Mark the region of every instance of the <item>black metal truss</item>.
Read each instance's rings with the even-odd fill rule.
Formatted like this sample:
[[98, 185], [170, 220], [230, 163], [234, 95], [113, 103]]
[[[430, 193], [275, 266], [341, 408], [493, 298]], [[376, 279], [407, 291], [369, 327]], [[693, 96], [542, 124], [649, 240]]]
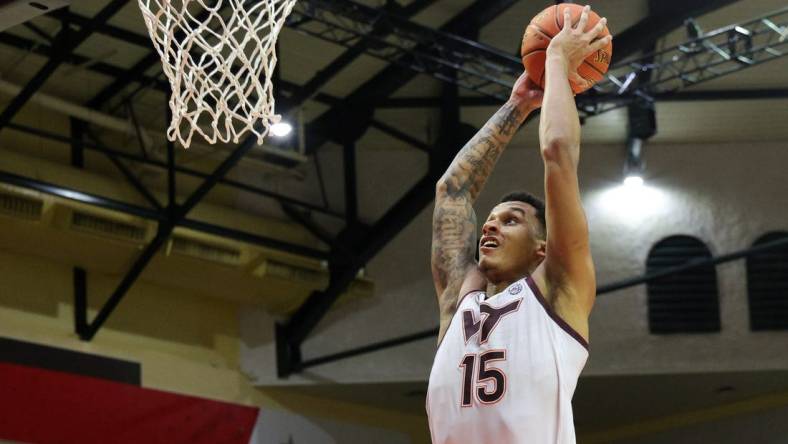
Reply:
[[[262, 243], [267, 246], [313, 257], [325, 258], [325, 254], [320, 251], [278, 240], [229, 229], [204, 222], [187, 219], [187, 215], [234, 165], [255, 145], [251, 141], [237, 147], [189, 196], [184, 203], [179, 205], [174, 202], [173, 194], [169, 192], [170, 200], [168, 207], [158, 210], [153, 210], [98, 196], [69, 189], [11, 173], [0, 171], [0, 182], [33, 189], [68, 199], [115, 210], [158, 221], [157, 232], [153, 240], [145, 247], [92, 322], [88, 322], [86, 313], [75, 313], [75, 321], [80, 338], [87, 341], [92, 339], [126, 294], [129, 289], [169, 237], [176, 226], [181, 226], [230, 238], [236, 238], [247, 242]], [[76, 306], [87, 307], [86, 301], [77, 301]], [[175, 184], [170, 180], [171, 186]]]
[[[451, 161], [456, 151], [470, 135], [457, 130], [463, 128], [460, 123], [457, 86], [446, 84], [443, 98], [445, 103], [441, 115], [441, 133], [434, 149], [430, 151], [430, 161], [428, 173], [423, 177], [376, 223], [367, 231], [350, 225], [337, 237], [344, 251], [333, 248], [330, 263], [331, 279], [327, 289], [314, 292], [286, 323], [277, 323], [275, 329], [277, 352], [277, 369], [279, 377], [285, 377], [302, 370], [304, 361], [301, 354], [301, 345], [338, 297], [342, 294], [361, 268], [420, 213], [433, 200], [435, 183]], [[346, 156], [346, 167], [352, 167], [355, 163]]]
[[[312, 153], [330, 139], [342, 144], [343, 133], [347, 128], [342, 126], [347, 110], [355, 110], [360, 113], [370, 113], [376, 103], [387, 98], [397, 90], [417, 76], [417, 72], [404, 67], [405, 62], [387, 67], [357, 88], [340, 102], [316, 118], [306, 126], [306, 153]], [[484, 25], [513, 5], [518, 0], [477, 0], [440, 28], [439, 32], [463, 34], [474, 29], [479, 29]], [[366, 130], [366, 122], [361, 121], [351, 125], [354, 132], [362, 132]]]
[[[352, 42], [346, 42], [348, 49], [335, 59], [327, 66], [321, 69], [308, 81], [303, 85], [294, 90], [286, 102], [286, 108], [289, 112], [294, 108], [302, 106], [304, 102], [317, 94], [319, 90], [343, 69], [355, 60], [361, 55], [370, 50], [370, 46], [374, 44], [374, 39], [364, 37]], [[402, 7], [393, 2], [387, 3], [380, 9], [378, 13], [393, 13], [405, 18], [415, 15], [433, 4], [437, 0], [419, 0], [413, 2], [406, 7]], [[392, 30], [383, 24], [373, 22], [369, 24], [372, 28], [369, 34], [377, 39], [385, 38]], [[287, 22], [293, 27], [297, 29], [309, 21], [306, 16], [291, 16]], [[302, 5], [299, 1], [295, 7], [296, 12]]]
[[[520, 59], [497, 49], [450, 33], [438, 31], [412, 22], [402, 17], [349, 0], [308, 0], [297, 2], [288, 21], [291, 27], [312, 36], [347, 47], [356, 47], [360, 41], [365, 41], [366, 53], [391, 63], [434, 76], [445, 81], [451, 81], [467, 89], [491, 96], [505, 99], [510, 93], [513, 82], [522, 71]], [[390, 34], [382, 35], [376, 29], [390, 30]]]
[[[158, 222], [164, 222], [166, 215], [153, 209], [132, 204], [86, 192], [0, 170], [0, 182], [19, 187], [33, 190], [61, 198], [78, 202]], [[281, 250], [317, 259], [328, 259], [327, 253], [323, 251], [248, 232], [188, 218], [184, 218], [179, 225], [185, 228], [263, 247]]]
[[[177, 172], [188, 176], [206, 179], [208, 174], [186, 167], [175, 165], [171, 167], [169, 162], [163, 162], [122, 151], [109, 148], [98, 142], [78, 139], [74, 137], [66, 137], [47, 131], [19, 124], [9, 123], [8, 128], [60, 142], [80, 146], [80, 149], [85, 149], [146, 165], [168, 170], [168, 181], [174, 182], [174, 176], [170, 178], [171, 175]], [[254, 186], [230, 179], [222, 178], [217, 181], [223, 185], [264, 197], [276, 200], [278, 203], [291, 205], [338, 219], [343, 219], [343, 214], [330, 209]], [[168, 147], [168, 158], [171, 152]]]
[[[117, 78], [129, 73], [128, 69], [101, 62], [96, 62], [82, 56], [72, 53], [68, 57], [66, 62], [73, 66], [84, 66], [87, 70], [113, 78]], [[52, 46], [43, 44], [21, 37], [6, 33], [0, 33], [0, 44], [5, 44], [23, 51], [28, 51], [46, 57], [50, 57], [54, 54]], [[375, 119], [371, 119], [370, 124], [391, 136], [422, 150], [426, 150], [425, 144]], [[139, 84], [148, 86], [165, 94], [170, 94], [169, 85], [166, 80], [144, 74], [132, 74], [131, 81]], [[332, 106], [340, 103], [341, 99], [322, 93], [317, 93], [311, 98], [317, 101]], [[297, 94], [301, 86], [283, 79], [280, 85], [285, 92], [291, 95]], [[110, 35], [123, 30], [105, 23], [97, 31]], [[73, 14], [69, 16], [77, 16], [79, 23], [89, 19]], [[139, 37], [143, 37], [148, 44], [144, 47], [150, 47], [149, 41], [146, 37], [135, 34]], [[128, 41], [131, 43], [138, 43], [139, 39]]]
[[[684, 264], [660, 270], [653, 273], [626, 279], [601, 286], [597, 288], [597, 296], [648, 283], [672, 275], [711, 265], [717, 265], [742, 259], [754, 255], [781, 249], [788, 246], [788, 238], [782, 239], [719, 256], [702, 259], [691, 260]], [[301, 364], [301, 369], [304, 369], [361, 355], [425, 339], [437, 337], [439, 330], [439, 326], [431, 329], [425, 330], [391, 339], [377, 342], [358, 347], [305, 360]]]
[[[616, 64], [611, 70], [604, 81], [595, 86], [595, 92], [601, 95], [639, 98], [651, 101], [656, 94], [668, 95], [686, 87], [701, 83], [788, 55], [788, 7], [740, 24], [729, 25], [670, 48]], [[621, 106], [615, 103], [600, 103], [593, 107], [585, 108], [587, 112], [594, 114]]]
[[[344, 46], [356, 45], [361, 38], [375, 43], [368, 45], [367, 53], [397, 65], [447, 81], [453, 81], [463, 88], [503, 101], [509, 96], [512, 82], [523, 71], [519, 59], [482, 44], [415, 24], [400, 17], [347, 0], [309, 0], [300, 3], [294, 10], [292, 26], [305, 33]], [[588, 104], [579, 108], [583, 118], [614, 109], [639, 98], [651, 99], [655, 94], [666, 94], [687, 86], [716, 78], [785, 55], [780, 49], [785, 43], [785, 9], [740, 25], [731, 25], [670, 49], [615, 65], [606, 80], [597, 85], [589, 95]], [[703, 1], [692, 0], [677, 11], [661, 4], [655, 14], [622, 33], [622, 36], [639, 35], [620, 48], [616, 47], [615, 56], [620, 59], [628, 58], [689, 18], [732, 3], [736, 0]], [[392, 30], [388, 36], [375, 35], [370, 24]], [[651, 78], [638, 83], [633, 79], [647, 76]], [[459, 74], [455, 77], [446, 74], [453, 70]]]
[[[658, 102], [726, 101], [731, 100], [757, 100], [784, 99], [788, 98], [788, 88], [767, 88], [763, 89], [723, 90], [681, 91], [654, 94], [651, 98]], [[437, 97], [397, 97], [386, 99], [376, 104], [376, 108], [437, 108], [441, 106], [441, 99]], [[628, 103], [630, 100], [628, 96], [623, 97], [616, 94], [609, 94], [605, 95], [593, 96], [582, 95], [575, 98], [579, 106], [590, 106], [598, 102], [611, 102]], [[488, 97], [460, 97], [460, 103], [462, 107], [495, 107], [500, 106], [500, 100]], [[376, 127], [375, 122], [371, 126]]]
[[[84, 66], [87, 70], [107, 76], [111, 78], [119, 78], [128, 72], [127, 68], [119, 67], [102, 62], [96, 62], [86, 57], [71, 53], [66, 56], [65, 62], [76, 67]], [[8, 33], [0, 33], [0, 43], [45, 57], [54, 57], [57, 48]], [[162, 92], [169, 93], [169, 86], [166, 81], [150, 76], [141, 74], [131, 79], [135, 82], [148, 85]], [[109, 26], [104, 23], [104, 27]]]
[[644, 51], [644, 49], [654, 45], [656, 41], [684, 24], [687, 19], [695, 18], [728, 5], [735, 3], [741, 0], [660, 0], [656, 2], [650, 2], [648, 15], [632, 26], [615, 35], [614, 42], [614, 60], [624, 60]]
[[[160, 55], [154, 50], [152, 50], [130, 68], [122, 75], [116, 78], [114, 82], [104, 88], [85, 104], [89, 107], [98, 109], [106, 103], [117, 94], [125, 90], [137, 77], [141, 76], [146, 72], [160, 60]], [[211, 11], [206, 10], [199, 13], [194, 19], [197, 24], [204, 21], [210, 16]], [[182, 40], [184, 36], [181, 29], [173, 36], [176, 41]], [[147, 47], [151, 47], [152, 43], [148, 42]]]
[[59, 33], [55, 36], [52, 54], [47, 62], [14, 98], [7, 106], [0, 115], [0, 131], [4, 128], [24, 105], [46, 81], [62, 63], [66, 61], [72, 51], [89, 37], [100, 23], [106, 22], [126, 4], [126, 0], [114, 0], [98, 12], [96, 16], [92, 18], [77, 31], [72, 30], [68, 22], [64, 23]]

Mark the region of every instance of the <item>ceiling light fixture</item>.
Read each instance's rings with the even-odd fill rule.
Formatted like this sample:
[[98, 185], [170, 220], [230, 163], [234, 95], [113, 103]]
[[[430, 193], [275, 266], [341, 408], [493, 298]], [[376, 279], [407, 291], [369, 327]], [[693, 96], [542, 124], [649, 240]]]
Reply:
[[278, 122], [270, 127], [270, 131], [273, 136], [278, 137], [286, 137], [292, 132], [293, 128], [291, 124], [286, 122]]

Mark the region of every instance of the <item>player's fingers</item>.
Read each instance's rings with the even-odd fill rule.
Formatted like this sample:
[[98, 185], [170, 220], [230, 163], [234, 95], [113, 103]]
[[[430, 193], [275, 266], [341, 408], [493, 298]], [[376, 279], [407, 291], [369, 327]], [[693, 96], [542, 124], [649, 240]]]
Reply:
[[572, 29], [571, 22], [571, 13], [569, 9], [570, 8], [564, 8], [563, 16], [564, 14], [563, 26], [562, 31], [565, 30], [570, 30]]
[[590, 10], [590, 6], [586, 5], [583, 9], [579, 20], [575, 28], [573, 29], [575, 29], [581, 33], [585, 32], [585, 28], [588, 21], [589, 14]]
[[576, 72], [569, 74], [569, 79], [575, 84], [581, 87], [581, 89], [587, 89], [593, 86], [594, 82], [591, 81], [583, 77]]
[[612, 35], [607, 35], [592, 42], [589, 46], [588, 53], [590, 54], [599, 50], [603, 48], [609, 44], [612, 40]]
[[601, 18], [593, 28], [586, 33], [586, 37], [592, 40], [598, 36], [605, 28], [607, 22], [607, 18]]

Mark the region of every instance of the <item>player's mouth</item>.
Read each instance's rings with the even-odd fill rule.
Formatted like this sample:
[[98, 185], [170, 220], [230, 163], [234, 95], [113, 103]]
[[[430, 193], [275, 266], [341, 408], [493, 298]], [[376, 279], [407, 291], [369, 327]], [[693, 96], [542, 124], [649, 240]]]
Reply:
[[489, 253], [495, 250], [500, 246], [500, 242], [497, 238], [490, 236], [483, 236], [480, 242], [480, 251], [483, 253]]

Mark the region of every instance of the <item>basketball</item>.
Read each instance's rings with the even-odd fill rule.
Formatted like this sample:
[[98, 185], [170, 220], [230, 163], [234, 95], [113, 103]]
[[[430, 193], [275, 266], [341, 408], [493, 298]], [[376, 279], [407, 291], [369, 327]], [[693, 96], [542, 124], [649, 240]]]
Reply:
[[[546, 8], [534, 17], [527, 27], [522, 40], [521, 51], [522, 61], [530, 79], [544, 89], [544, 78], [546, 51], [551, 39], [560, 32], [563, 26], [565, 8], [569, 8], [573, 25], [577, 24], [583, 10], [583, 6], [575, 4], [560, 4]], [[588, 56], [578, 68], [577, 73], [594, 84], [602, 79], [607, 71], [612, 55], [612, 42], [603, 48]], [[594, 12], [590, 11], [585, 31], [592, 29], [600, 21], [600, 16]], [[576, 95], [587, 89], [570, 81], [572, 89]], [[601, 38], [611, 34], [606, 26], [597, 38]]]

